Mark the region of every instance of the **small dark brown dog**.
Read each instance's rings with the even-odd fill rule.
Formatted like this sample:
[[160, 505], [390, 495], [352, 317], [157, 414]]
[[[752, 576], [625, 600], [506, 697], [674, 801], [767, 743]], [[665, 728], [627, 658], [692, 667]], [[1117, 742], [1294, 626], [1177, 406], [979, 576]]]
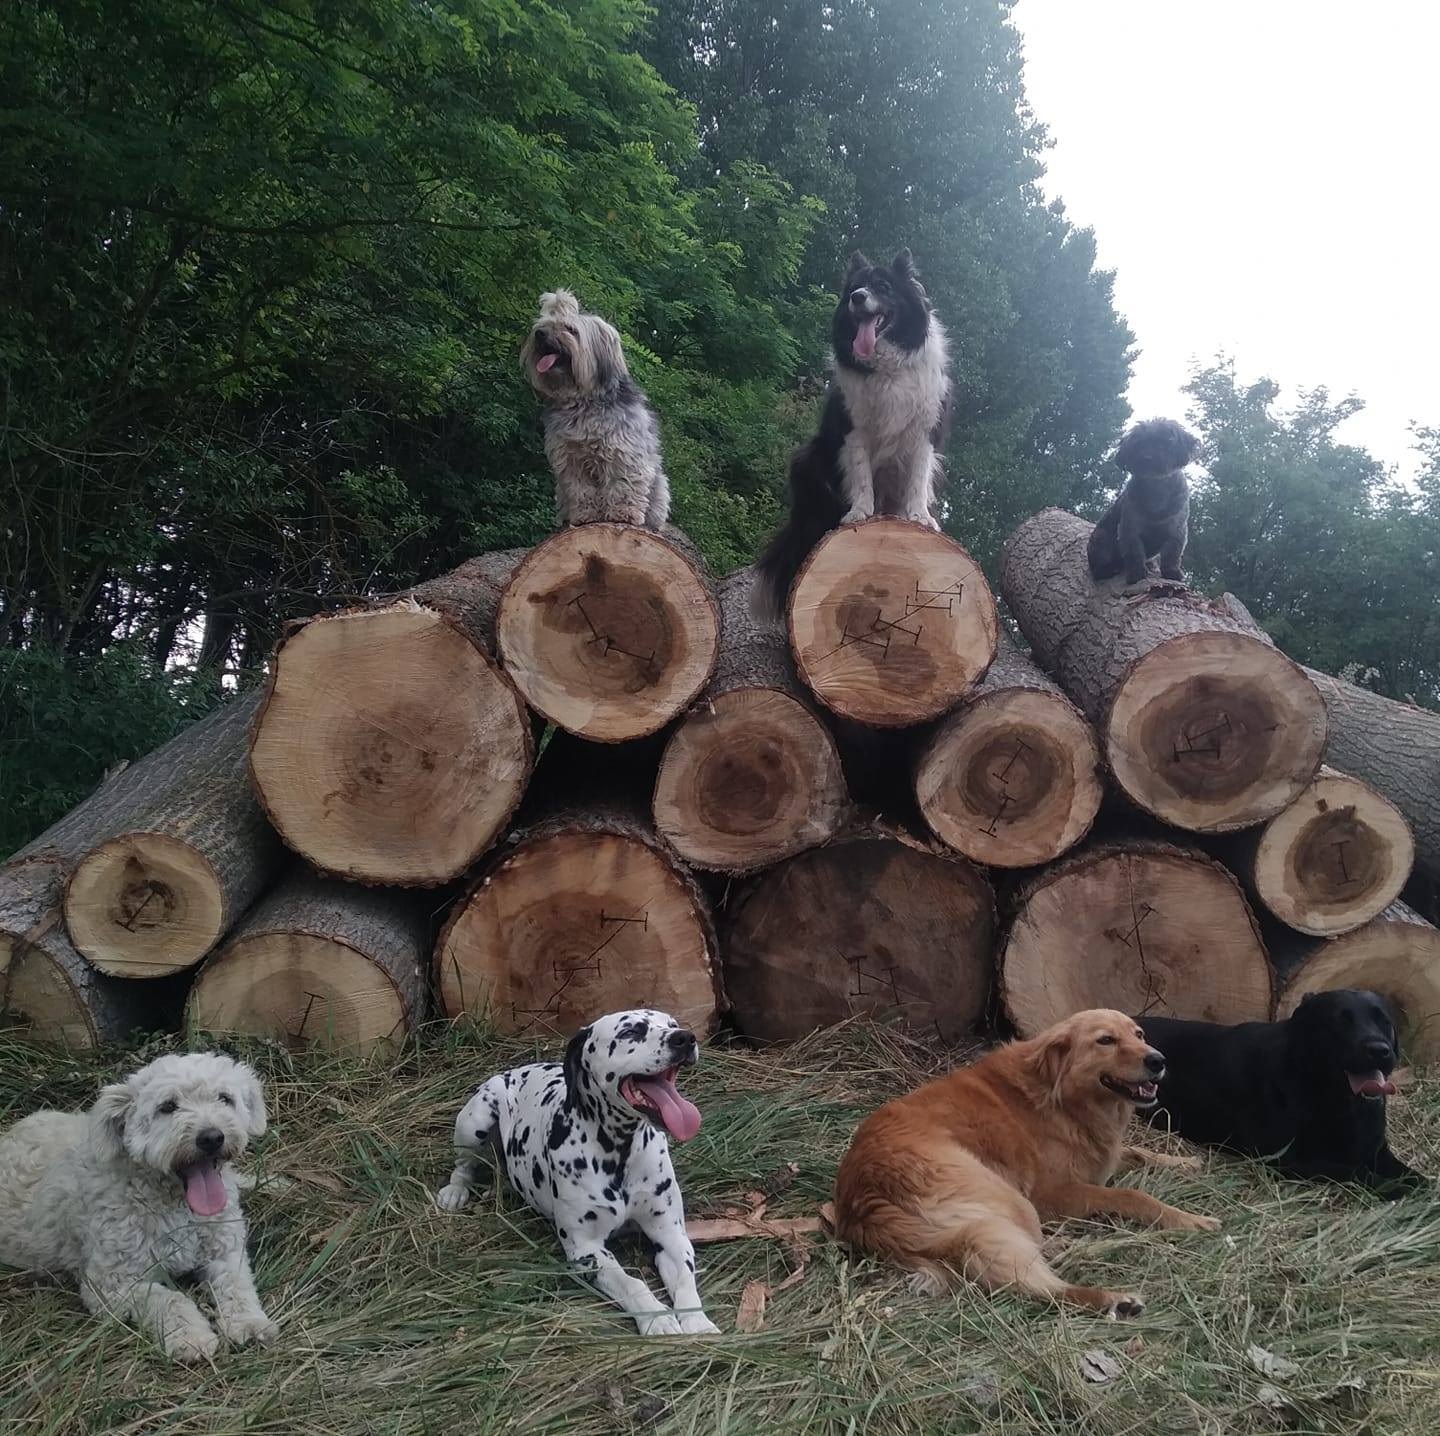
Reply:
[[1199, 1166], [1195, 1159], [1165, 1156], [1125, 1145], [1133, 1110], [1154, 1104], [1165, 1063], [1133, 1019], [1117, 1011], [1095, 1010], [1078, 1013], [1032, 1040], [1012, 1043], [882, 1107], [862, 1123], [837, 1173], [836, 1226], [840, 1239], [914, 1270], [919, 1288], [937, 1294], [952, 1286], [958, 1272], [993, 1291], [1011, 1287], [1040, 1297], [1081, 1305], [1111, 1317], [1139, 1315], [1145, 1305], [1140, 1295], [1066, 1283], [1043, 1257], [1041, 1220], [1109, 1214], [1177, 1230], [1219, 1230], [1219, 1221], [1176, 1209], [1139, 1190], [1104, 1185], [1120, 1165]]

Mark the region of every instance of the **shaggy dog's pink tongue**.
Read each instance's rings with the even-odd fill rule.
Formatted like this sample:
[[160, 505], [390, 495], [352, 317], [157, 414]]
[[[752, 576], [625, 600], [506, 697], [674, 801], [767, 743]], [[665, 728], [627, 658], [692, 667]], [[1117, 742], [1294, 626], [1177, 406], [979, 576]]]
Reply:
[[655, 1105], [661, 1120], [670, 1136], [681, 1142], [688, 1141], [698, 1133], [703, 1121], [697, 1106], [678, 1091], [673, 1079], [667, 1072], [653, 1077], [632, 1079], [635, 1087], [642, 1091]]
[[228, 1197], [219, 1169], [213, 1161], [203, 1160], [182, 1170], [181, 1175], [184, 1184], [186, 1201], [193, 1213], [202, 1216], [215, 1216], [225, 1209]]
[[861, 324], [852, 343], [853, 354], [865, 360], [873, 357], [877, 345], [879, 316], [873, 315], [866, 318]]
[[1396, 1090], [1394, 1083], [1377, 1070], [1371, 1073], [1347, 1073], [1347, 1078], [1354, 1094], [1369, 1097], [1378, 1097], [1395, 1094]]
[[547, 353], [539, 358], [536, 363], [535, 368], [538, 373], [544, 373], [551, 369], [557, 361], [558, 355], [551, 353]]

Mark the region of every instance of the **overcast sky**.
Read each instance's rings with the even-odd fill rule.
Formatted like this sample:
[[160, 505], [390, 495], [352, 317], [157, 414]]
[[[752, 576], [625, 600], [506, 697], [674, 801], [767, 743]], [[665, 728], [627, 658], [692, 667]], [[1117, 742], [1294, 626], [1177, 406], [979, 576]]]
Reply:
[[1046, 192], [1064, 200], [1071, 219], [1096, 231], [1101, 265], [1115, 270], [1118, 304], [1137, 336], [1139, 355], [1129, 397], [1138, 417], [1185, 412], [1181, 389], [1192, 361], [1229, 352], [1245, 380], [1269, 374], [1286, 392], [1323, 383], [1336, 395], [1357, 392], [1367, 407], [1340, 432], [1407, 473], [1415, 467], [1406, 427], [1412, 420], [1440, 425], [1440, 199], [1440, 2], [1410, 0], [1019, 0], [1014, 14], [1025, 40], [1027, 89], [1033, 109], [1055, 143], [1047, 158]]

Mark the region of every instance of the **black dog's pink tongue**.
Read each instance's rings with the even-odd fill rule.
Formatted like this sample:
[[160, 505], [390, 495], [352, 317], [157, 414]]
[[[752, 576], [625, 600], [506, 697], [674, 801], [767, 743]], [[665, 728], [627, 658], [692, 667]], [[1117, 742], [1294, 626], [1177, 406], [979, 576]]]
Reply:
[[858, 357], [866, 359], [873, 357], [876, 349], [879, 318], [878, 314], [866, 318], [861, 324], [852, 343], [853, 353]]
[[634, 1085], [643, 1091], [656, 1105], [662, 1122], [670, 1136], [681, 1142], [691, 1140], [700, 1130], [702, 1119], [698, 1108], [678, 1090], [669, 1074], [661, 1074], [653, 1077], [633, 1078]]
[[1394, 1095], [1396, 1090], [1394, 1083], [1377, 1070], [1371, 1073], [1348, 1073], [1347, 1078], [1354, 1094], [1372, 1097]]
[[213, 1161], [203, 1160], [183, 1170], [181, 1176], [184, 1183], [186, 1201], [193, 1213], [203, 1216], [215, 1216], [225, 1209], [228, 1197], [219, 1169]]

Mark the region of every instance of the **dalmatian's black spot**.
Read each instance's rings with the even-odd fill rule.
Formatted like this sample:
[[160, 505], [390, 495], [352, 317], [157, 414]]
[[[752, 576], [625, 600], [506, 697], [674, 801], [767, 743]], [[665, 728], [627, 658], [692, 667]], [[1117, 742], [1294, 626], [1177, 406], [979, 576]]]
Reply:
[[673, 1184], [673, 1179], [668, 1177], [654, 1186], [654, 1195], [661, 1196], [671, 1188]]
[[538, 1158], [534, 1160], [531, 1170], [531, 1179], [534, 1186], [538, 1189], [544, 1185], [544, 1171]]
[[548, 1142], [550, 1150], [557, 1150], [571, 1134], [571, 1125], [563, 1109], [557, 1109], [551, 1121]]

